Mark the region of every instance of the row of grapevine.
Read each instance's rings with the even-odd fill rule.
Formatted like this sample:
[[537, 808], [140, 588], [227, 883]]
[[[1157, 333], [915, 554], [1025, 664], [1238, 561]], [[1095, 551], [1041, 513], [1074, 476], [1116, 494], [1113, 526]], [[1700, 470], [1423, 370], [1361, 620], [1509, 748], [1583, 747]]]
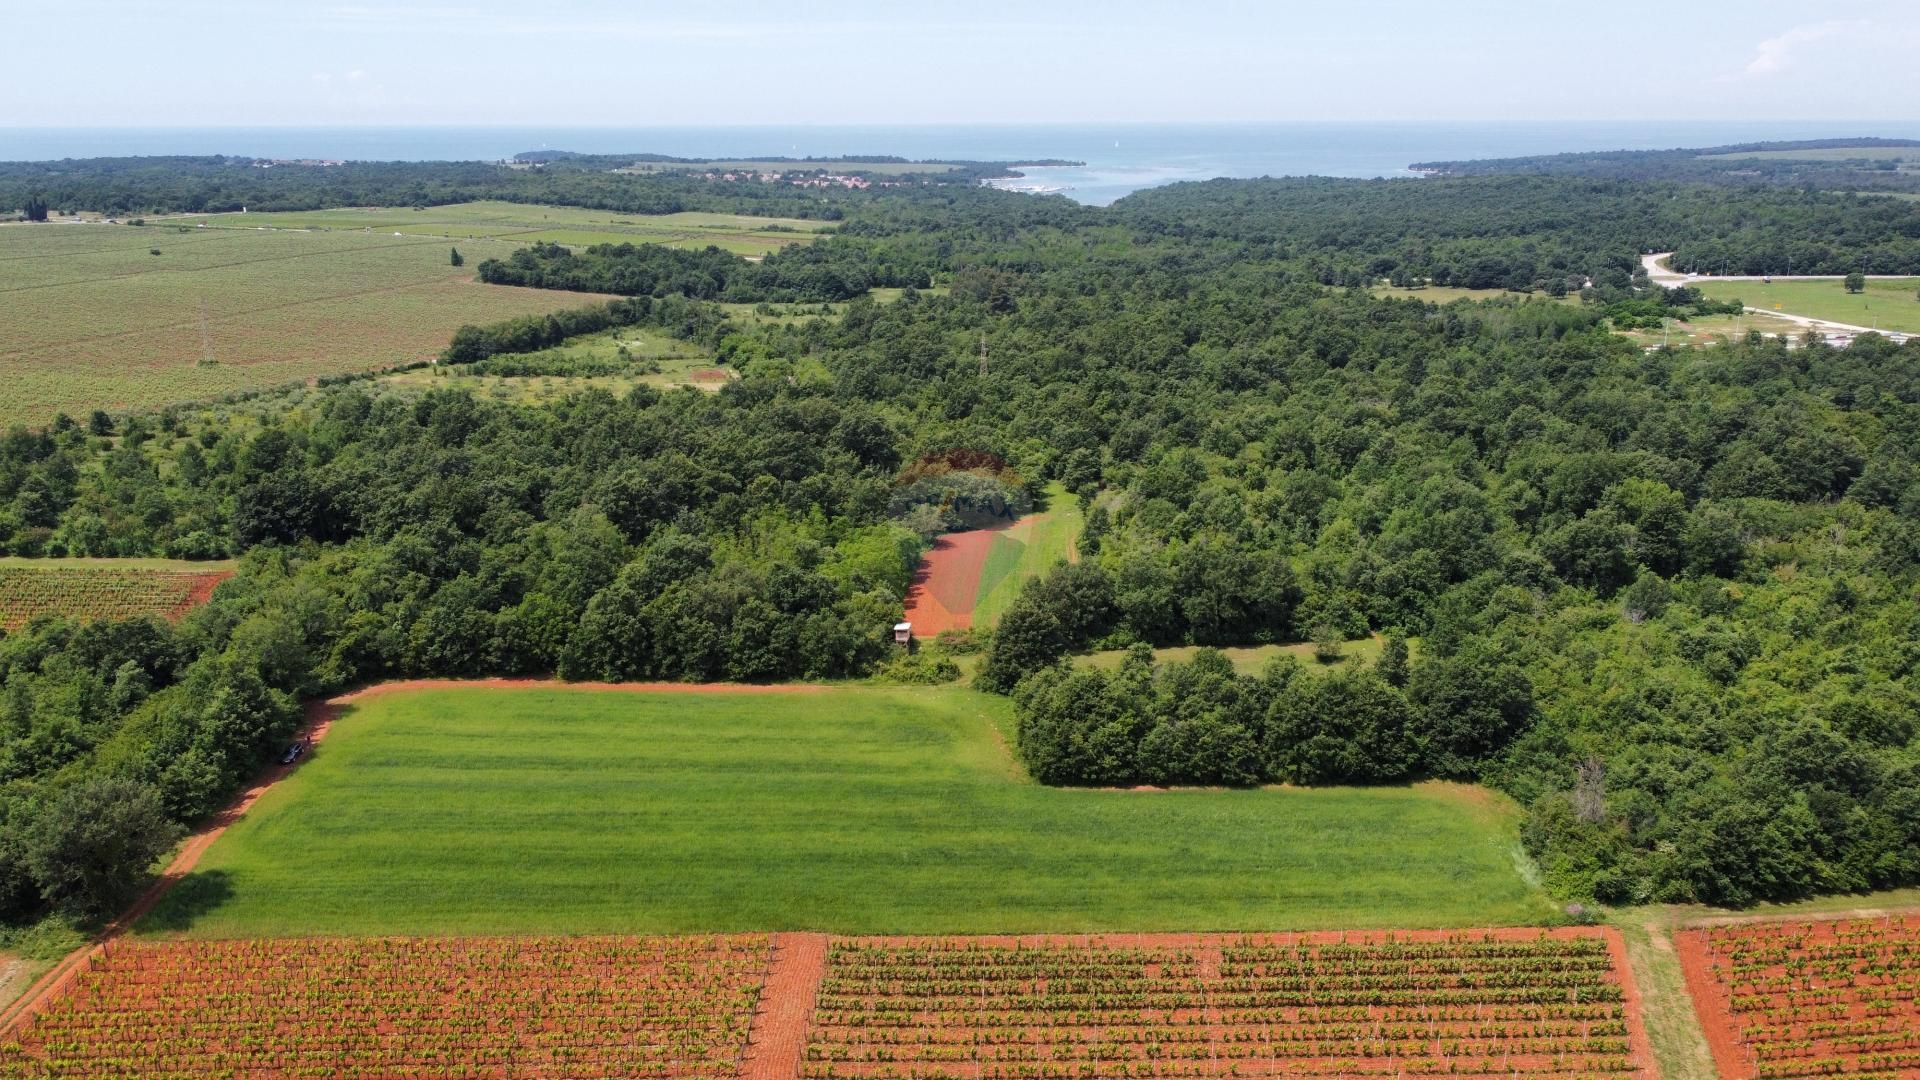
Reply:
[[1686, 930], [1678, 938], [1689, 985], [1723, 1071], [1729, 1076], [1781, 1080], [1798, 1077], [1878, 1077], [1920, 1080], [1920, 914], [1884, 918], [1750, 923]]

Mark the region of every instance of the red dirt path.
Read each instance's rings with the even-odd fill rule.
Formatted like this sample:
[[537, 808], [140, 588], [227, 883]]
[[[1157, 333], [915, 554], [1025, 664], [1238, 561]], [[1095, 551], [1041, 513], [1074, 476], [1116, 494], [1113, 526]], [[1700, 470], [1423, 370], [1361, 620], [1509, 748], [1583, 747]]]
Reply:
[[[0, 1039], [11, 1033], [66, 987], [81, 969], [110, 942], [122, 936], [163, 898], [168, 891], [195, 868], [203, 853], [273, 785], [299, 766], [272, 765], [228, 806], [190, 835], [159, 877], [128, 910], [104, 928], [91, 943], [64, 958], [0, 1013]], [[315, 745], [325, 737], [333, 722], [353, 703], [394, 692], [456, 688], [525, 689], [714, 694], [817, 694], [823, 687], [807, 684], [750, 685], [746, 684], [630, 683], [568, 683], [551, 680], [494, 678], [473, 680], [421, 679], [381, 683], [306, 705], [306, 721], [300, 737]]]
[[1753, 1076], [1756, 1070], [1735, 1032], [1730, 1007], [1712, 972], [1710, 954], [1704, 930], [1695, 928], [1679, 930], [1673, 937], [1688, 994], [1711, 1051], [1717, 1071], [1728, 1080]]
[[781, 933], [774, 937], [773, 957], [749, 1033], [748, 1044], [738, 1076], [742, 1080], [792, 1080], [800, 1073], [819, 989], [825, 973], [828, 937], [820, 933]]

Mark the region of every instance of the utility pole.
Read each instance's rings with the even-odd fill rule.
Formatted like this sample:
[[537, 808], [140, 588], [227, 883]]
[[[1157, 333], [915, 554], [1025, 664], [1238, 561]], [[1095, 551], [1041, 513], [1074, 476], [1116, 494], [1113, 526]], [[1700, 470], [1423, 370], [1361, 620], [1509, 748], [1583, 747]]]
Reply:
[[203, 348], [202, 365], [211, 365], [215, 363], [208, 324], [207, 307], [205, 300], [201, 299], [199, 306], [199, 322]]

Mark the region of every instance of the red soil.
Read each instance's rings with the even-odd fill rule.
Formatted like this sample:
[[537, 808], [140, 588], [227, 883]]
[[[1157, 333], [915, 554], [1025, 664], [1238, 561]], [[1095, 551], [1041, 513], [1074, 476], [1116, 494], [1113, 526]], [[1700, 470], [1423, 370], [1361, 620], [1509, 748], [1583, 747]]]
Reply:
[[745, 1056], [738, 1074], [739, 1080], [792, 1080], [800, 1073], [819, 987], [826, 969], [827, 935], [806, 933], [784, 933], [775, 935], [772, 960], [750, 1030]]
[[1010, 521], [993, 527], [947, 534], [937, 539], [915, 572], [905, 600], [905, 621], [910, 622], [917, 637], [932, 638], [944, 631], [970, 628], [982, 575], [994, 538], [1013, 525]]
[[234, 576], [234, 572], [230, 570], [206, 573], [195, 577], [188, 592], [181, 602], [167, 613], [167, 619], [177, 622], [194, 609], [209, 602], [218, 586]]
[[[19, 999], [0, 1012], [0, 1039], [11, 1033], [54, 998], [87, 966], [87, 962], [151, 911], [173, 886], [190, 873], [208, 848], [272, 786], [299, 765], [272, 765], [228, 806], [190, 835], [159, 877], [126, 912], [105, 927], [91, 944], [73, 952], [33, 984]], [[301, 739], [317, 745], [350, 704], [392, 692], [458, 688], [579, 690], [660, 693], [692, 693], [803, 694], [820, 692], [820, 686], [801, 684], [766, 685], [657, 683], [567, 683], [549, 680], [496, 678], [473, 680], [427, 679], [405, 680], [377, 684], [328, 699], [308, 702]]]
[[1695, 1011], [1707, 1040], [1718, 1072], [1729, 1079], [1753, 1076], [1756, 1072], [1735, 1031], [1735, 1025], [1725, 993], [1713, 976], [1705, 932], [1698, 929], [1684, 929], [1675, 934], [1675, 945], [1680, 958], [1685, 983]]

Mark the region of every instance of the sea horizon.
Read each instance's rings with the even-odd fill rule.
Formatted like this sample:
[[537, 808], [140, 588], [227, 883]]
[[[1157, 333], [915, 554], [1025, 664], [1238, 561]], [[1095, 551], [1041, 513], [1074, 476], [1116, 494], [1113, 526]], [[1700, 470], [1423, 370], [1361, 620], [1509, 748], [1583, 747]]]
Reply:
[[0, 127], [0, 161], [47, 161], [74, 158], [198, 155], [369, 161], [497, 161], [527, 151], [562, 150], [589, 153], [651, 153], [693, 158], [889, 156], [988, 161], [1075, 160], [1084, 166], [1028, 168], [1018, 186], [1102, 206], [1136, 190], [1187, 180], [1314, 175], [1348, 178], [1410, 177], [1413, 162], [1590, 151], [1652, 149], [1815, 138], [1920, 137], [1920, 123], [1838, 122], [1593, 121], [1566, 123], [1486, 121], [1437, 123], [1296, 120], [1251, 123], [1231, 121], [1104, 123], [1043, 122], [903, 125], [860, 124], [598, 126], [594, 125], [374, 125], [360, 126]]

